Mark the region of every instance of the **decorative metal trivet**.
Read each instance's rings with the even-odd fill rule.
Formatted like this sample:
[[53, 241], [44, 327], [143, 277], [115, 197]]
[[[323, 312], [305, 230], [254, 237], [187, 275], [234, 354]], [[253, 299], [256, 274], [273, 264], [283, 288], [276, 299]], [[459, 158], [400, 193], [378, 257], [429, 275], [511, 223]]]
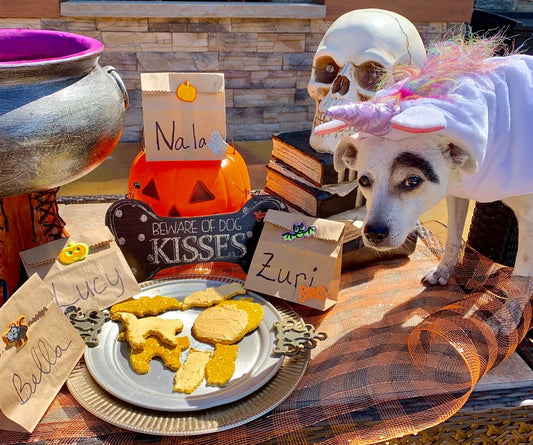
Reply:
[[322, 341], [327, 338], [327, 334], [323, 332], [316, 333], [315, 328], [311, 325], [302, 323], [291, 318], [280, 322], [275, 322], [273, 326], [276, 330], [276, 344], [272, 353], [289, 356], [294, 356], [305, 349], [312, 349], [316, 347], [318, 341]]
[[98, 335], [104, 323], [110, 318], [109, 311], [104, 311], [90, 310], [85, 313], [81, 311], [79, 307], [70, 306], [65, 309], [65, 314], [68, 318], [73, 326], [75, 327], [82, 338], [89, 347], [94, 347], [98, 345]]

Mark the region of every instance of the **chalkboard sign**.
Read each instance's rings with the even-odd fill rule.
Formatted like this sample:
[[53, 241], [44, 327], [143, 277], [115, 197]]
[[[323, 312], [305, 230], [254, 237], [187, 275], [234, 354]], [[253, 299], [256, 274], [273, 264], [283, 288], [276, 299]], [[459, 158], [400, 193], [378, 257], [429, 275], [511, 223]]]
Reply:
[[120, 200], [111, 205], [107, 211], [105, 221], [132, 270], [135, 277], [139, 282], [153, 278], [158, 271], [170, 267], [191, 264], [222, 261], [237, 263], [247, 272], [262, 230], [265, 213], [270, 209], [287, 211], [285, 204], [275, 197], [268, 195], [260, 195], [251, 198], [238, 212], [195, 217], [161, 217], [155, 214], [150, 206], [141, 201], [130, 199]]

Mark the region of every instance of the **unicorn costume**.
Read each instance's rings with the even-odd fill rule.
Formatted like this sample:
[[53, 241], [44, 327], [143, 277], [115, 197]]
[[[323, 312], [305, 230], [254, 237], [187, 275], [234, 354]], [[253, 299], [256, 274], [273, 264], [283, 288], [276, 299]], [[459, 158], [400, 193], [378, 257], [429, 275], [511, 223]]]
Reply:
[[448, 194], [481, 202], [496, 201], [507, 197], [533, 193], [533, 148], [529, 131], [533, 129], [533, 57], [521, 55], [485, 59], [479, 72], [458, 73], [453, 82], [453, 88], [448, 86], [443, 93], [419, 95], [413, 87], [417, 80], [412, 78], [381, 90], [371, 101], [329, 108], [327, 114], [335, 120], [320, 127], [316, 131], [329, 132], [349, 125], [359, 130], [359, 138], [369, 133], [386, 138], [400, 140], [422, 133], [435, 133], [443, 135], [471, 156], [471, 174], [464, 172], [461, 183]]

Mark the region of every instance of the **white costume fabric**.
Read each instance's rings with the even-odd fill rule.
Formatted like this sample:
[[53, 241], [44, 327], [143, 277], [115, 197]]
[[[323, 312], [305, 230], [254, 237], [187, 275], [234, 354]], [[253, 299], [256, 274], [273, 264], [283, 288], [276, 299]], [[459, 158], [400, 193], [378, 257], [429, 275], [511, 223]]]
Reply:
[[[482, 202], [496, 201], [511, 196], [533, 193], [533, 56], [514, 55], [492, 60], [499, 65], [487, 74], [482, 74], [460, 78], [457, 88], [445, 99], [422, 98], [413, 100], [405, 100], [400, 102], [401, 113], [392, 119], [401, 121], [403, 112], [411, 108], [411, 118], [415, 115], [417, 120], [431, 119], [426, 114], [413, 108], [422, 106], [439, 109], [445, 121], [444, 128], [436, 132], [448, 138], [458, 146], [468, 151], [477, 164], [477, 171], [473, 174], [464, 173], [462, 184], [448, 192], [453, 195]], [[413, 135], [393, 128], [384, 138], [402, 139]]]

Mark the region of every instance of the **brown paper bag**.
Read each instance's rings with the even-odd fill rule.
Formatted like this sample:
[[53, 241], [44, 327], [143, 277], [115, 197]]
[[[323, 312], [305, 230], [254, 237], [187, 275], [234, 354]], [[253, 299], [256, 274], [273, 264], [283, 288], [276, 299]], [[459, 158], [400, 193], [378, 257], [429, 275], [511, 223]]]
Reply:
[[336, 303], [339, 290], [342, 256], [342, 237], [345, 224], [340, 222], [314, 218], [295, 213], [291, 213], [269, 210], [264, 220], [264, 226], [250, 266], [245, 284], [247, 289], [323, 310], [327, 309]]
[[[82, 233], [73, 238], [63, 238], [21, 252], [20, 256], [29, 277], [35, 272], [50, 288], [57, 304], [63, 310], [70, 306], [78, 307], [83, 311], [96, 309], [100, 310], [131, 297], [140, 292], [140, 288], [132, 272], [108, 227], [103, 227]], [[66, 264], [60, 261], [59, 257], [62, 251], [69, 252], [81, 243], [89, 247], [88, 255], [83, 259]], [[73, 247], [69, 249], [70, 242]]]
[[33, 275], [12, 295], [0, 310], [0, 380], [2, 384], [2, 394], [0, 398], [0, 429], [25, 432], [32, 432], [83, 354], [86, 346], [81, 337], [56, 304], [50, 290], [37, 275]]
[[226, 128], [224, 75], [220, 73], [141, 73], [141, 80], [145, 152], [147, 161], [219, 160], [225, 158], [225, 148]]

